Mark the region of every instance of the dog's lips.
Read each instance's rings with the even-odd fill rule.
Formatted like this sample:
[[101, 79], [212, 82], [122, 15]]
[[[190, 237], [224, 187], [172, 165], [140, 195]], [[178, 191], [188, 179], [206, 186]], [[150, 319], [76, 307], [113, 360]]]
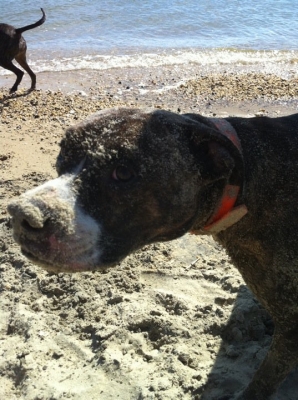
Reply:
[[[76, 248], [71, 247], [71, 253], [70, 248], [66, 243], [59, 241], [59, 250], [57, 247], [58, 242], [56, 238], [50, 237], [46, 243], [38, 243], [30, 241], [20, 244], [22, 254], [35, 264], [40, 266], [50, 272], [57, 272], [55, 273], [64, 272], [77, 272], [92, 271], [98, 269], [98, 266], [93, 262], [88, 261], [88, 248], [83, 249], [81, 245]], [[51, 248], [53, 243], [55, 243], [54, 249]]]
[[[94, 265], [90, 264], [85, 264], [77, 262], [70, 262], [61, 264], [54, 261], [52, 262], [48, 259], [46, 260], [37, 256], [31, 252], [28, 251], [21, 247], [21, 253], [33, 263], [40, 266], [48, 272], [61, 273], [66, 272], [64, 273], [70, 272], [68, 273], [80, 272], [93, 271], [99, 268]], [[105, 268], [100, 268], [103, 269]]]
[[24, 256], [25, 256], [31, 261], [35, 263], [37, 263], [41, 260], [39, 258], [35, 256], [32, 252], [28, 251], [23, 247], [21, 247], [21, 251]]

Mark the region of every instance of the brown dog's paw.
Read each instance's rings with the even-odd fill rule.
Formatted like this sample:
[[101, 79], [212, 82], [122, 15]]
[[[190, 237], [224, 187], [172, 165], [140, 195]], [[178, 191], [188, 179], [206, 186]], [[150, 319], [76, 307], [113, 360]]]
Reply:
[[9, 94], [14, 94], [17, 90], [18, 89], [13, 87], [9, 90]]

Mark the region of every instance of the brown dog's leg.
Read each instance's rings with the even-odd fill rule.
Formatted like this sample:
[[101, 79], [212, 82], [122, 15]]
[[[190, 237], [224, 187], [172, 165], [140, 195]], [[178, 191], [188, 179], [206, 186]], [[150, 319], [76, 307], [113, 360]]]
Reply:
[[271, 346], [266, 356], [250, 384], [238, 398], [242, 400], [268, 400], [273, 393], [275, 393], [279, 385], [297, 363], [298, 354], [297, 329], [286, 332], [282, 329], [276, 327]]
[[12, 62], [13, 61], [6, 60], [5, 61], [1, 61], [0, 66], [4, 68], [13, 72], [17, 77], [17, 78], [14, 84], [10, 90], [10, 93], [12, 93], [16, 91], [21, 81], [24, 74], [24, 72], [15, 66]]
[[16, 56], [15, 59], [21, 66], [29, 75], [31, 78], [31, 90], [34, 90], [36, 87], [36, 77], [35, 73], [31, 70], [27, 62], [26, 57], [26, 51], [27, 50], [23, 51]]

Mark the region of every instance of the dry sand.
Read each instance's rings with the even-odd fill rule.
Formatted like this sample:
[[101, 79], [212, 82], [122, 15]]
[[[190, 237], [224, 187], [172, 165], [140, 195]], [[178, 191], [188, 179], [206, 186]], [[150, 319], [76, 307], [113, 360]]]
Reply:
[[[28, 94], [23, 90], [9, 97], [7, 88], [11, 86], [14, 79], [11, 75], [0, 79], [0, 109], [0, 311], [0, 399], [49, 400], [63, 399], [114, 400], [177, 400], [217, 399], [246, 385], [265, 354], [271, 339], [273, 328], [270, 318], [254, 298], [221, 248], [208, 237], [186, 236], [170, 243], [149, 246], [128, 258], [120, 265], [106, 273], [50, 274], [34, 266], [22, 256], [12, 239], [6, 205], [11, 198], [55, 175], [54, 165], [60, 139], [65, 128], [94, 111], [116, 105], [160, 107], [178, 112], [196, 112], [209, 116], [241, 115], [245, 116], [262, 115], [277, 116], [297, 112], [298, 106], [297, 78], [287, 81], [277, 77], [259, 74], [221, 74], [204, 76], [190, 68], [179, 67], [171, 68], [112, 70], [101, 73], [94, 71], [38, 74], [38, 91]], [[274, 400], [295, 400], [298, 395], [298, 370], [287, 378]], [[27, 76], [21, 87], [30, 87]]]

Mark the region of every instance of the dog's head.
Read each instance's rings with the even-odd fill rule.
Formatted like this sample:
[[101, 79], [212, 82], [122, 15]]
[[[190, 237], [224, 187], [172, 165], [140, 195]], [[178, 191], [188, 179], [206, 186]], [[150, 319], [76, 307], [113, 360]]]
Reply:
[[13, 218], [14, 237], [28, 258], [47, 269], [58, 272], [65, 271], [72, 272], [93, 270], [113, 265], [135, 250], [149, 243], [174, 239], [184, 234], [191, 229], [203, 226], [210, 216], [224, 186], [235, 170], [236, 157], [230, 142], [221, 136], [207, 119], [190, 114], [180, 115], [160, 110], [147, 112], [134, 109], [113, 109], [95, 114], [85, 121], [67, 130], [61, 144], [61, 150], [57, 160], [57, 178], [27, 192], [11, 203], [8, 208]]

